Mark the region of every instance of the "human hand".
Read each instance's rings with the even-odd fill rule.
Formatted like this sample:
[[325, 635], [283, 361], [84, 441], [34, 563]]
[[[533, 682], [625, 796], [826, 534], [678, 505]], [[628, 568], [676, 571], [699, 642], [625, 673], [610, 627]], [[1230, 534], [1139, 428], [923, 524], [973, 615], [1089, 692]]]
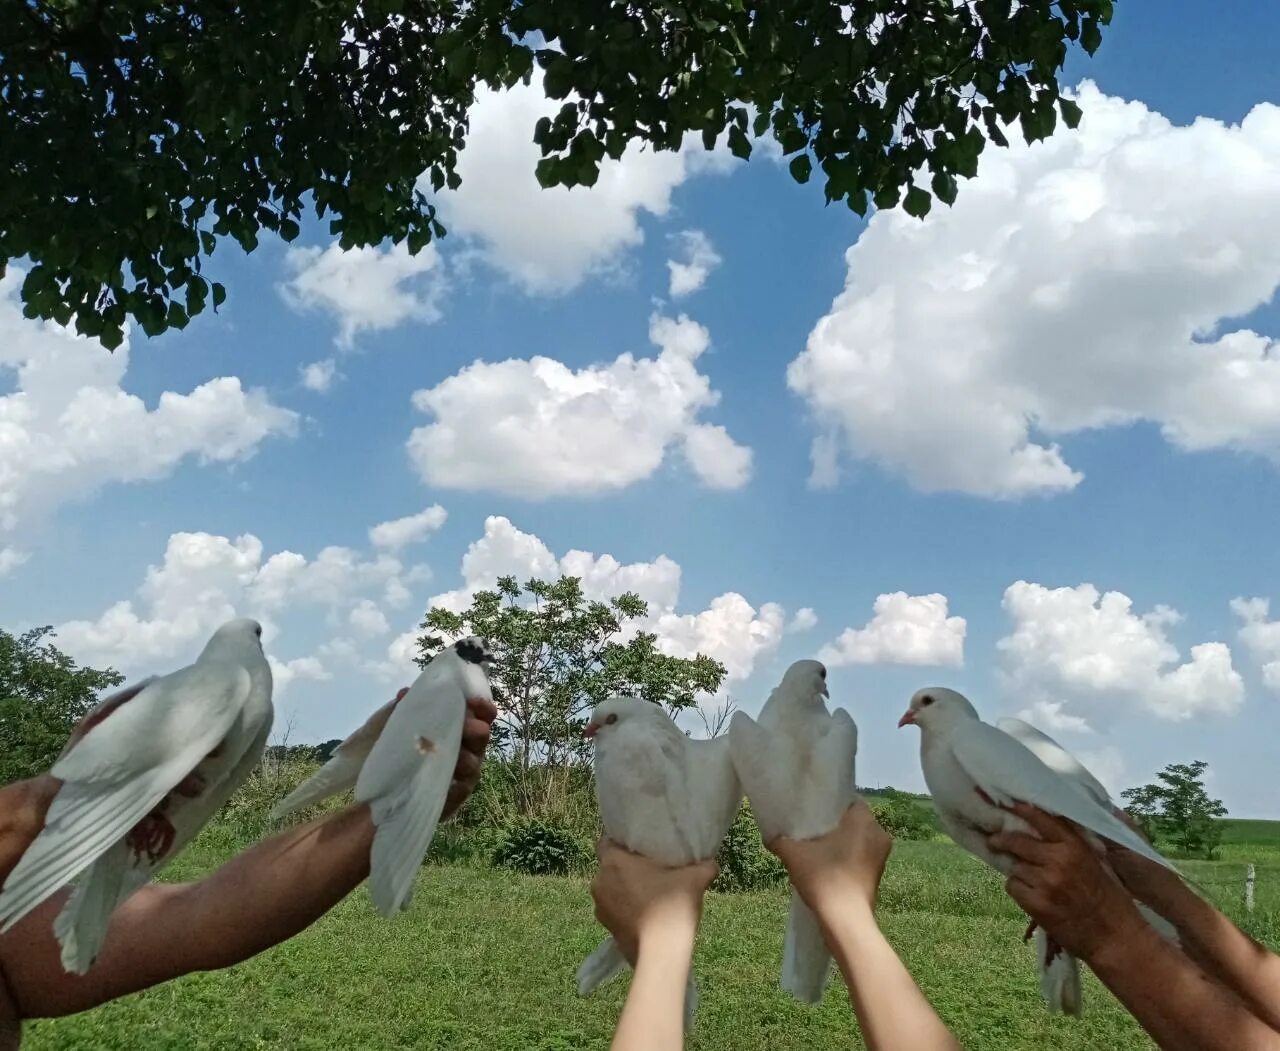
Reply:
[[1024, 803], [1015, 803], [1009, 810], [1027, 823], [1035, 833], [1001, 832], [987, 838], [991, 850], [1013, 857], [1015, 863], [1006, 881], [1006, 890], [1016, 903], [1060, 945], [1074, 956], [1088, 960], [1106, 946], [1114, 944], [1146, 926], [1128, 893], [1072, 824]]
[[860, 902], [872, 909], [887, 858], [892, 847], [892, 838], [881, 828], [867, 804], [860, 797], [846, 811], [837, 827], [823, 836], [807, 840], [779, 837], [765, 844], [786, 866], [792, 884], [805, 902], [820, 918], [829, 910], [848, 907], [851, 902]]
[[441, 819], [451, 816], [471, 794], [480, 780], [485, 753], [490, 739], [492, 725], [498, 714], [496, 706], [490, 699], [474, 698], [467, 701], [468, 710], [464, 724], [459, 755]]
[[691, 944], [699, 921], [705, 892], [717, 874], [716, 862], [710, 860], [679, 867], [668, 867], [625, 849], [603, 836], [597, 846], [599, 869], [591, 885], [596, 918], [613, 936], [624, 956], [634, 968], [643, 944], [666, 938], [686, 940]]

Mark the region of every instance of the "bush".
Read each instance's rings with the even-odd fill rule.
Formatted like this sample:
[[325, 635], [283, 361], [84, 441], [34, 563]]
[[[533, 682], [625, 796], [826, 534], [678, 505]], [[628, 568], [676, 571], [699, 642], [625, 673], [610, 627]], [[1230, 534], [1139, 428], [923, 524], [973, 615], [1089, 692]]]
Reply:
[[926, 807], [907, 794], [893, 789], [887, 789], [883, 795], [869, 799], [868, 802], [878, 822], [896, 840], [931, 840], [936, 831], [933, 815]]
[[748, 803], [744, 801], [718, 852], [717, 860], [720, 871], [711, 888], [724, 892], [743, 892], [781, 886], [787, 882], [787, 874], [781, 862], [764, 847], [758, 825]]
[[528, 821], [511, 826], [494, 852], [492, 858], [493, 865], [533, 875], [567, 875], [585, 864], [587, 853], [571, 832], [561, 827], [536, 821]]

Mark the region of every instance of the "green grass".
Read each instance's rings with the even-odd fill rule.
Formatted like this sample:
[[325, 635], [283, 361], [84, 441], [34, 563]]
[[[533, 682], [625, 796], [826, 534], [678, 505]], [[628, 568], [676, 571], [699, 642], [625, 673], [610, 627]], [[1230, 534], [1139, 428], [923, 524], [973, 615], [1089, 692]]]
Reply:
[[[536, 878], [482, 868], [433, 866], [423, 869], [413, 908], [394, 923], [379, 919], [362, 888], [298, 938], [233, 969], [188, 977], [75, 1017], [31, 1023], [25, 1048], [41, 1051], [235, 1051], [252, 1048], [327, 1049], [441, 1048], [451, 1051], [537, 1049], [548, 1051], [606, 1047], [626, 989], [625, 979], [586, 1000], [574, 995], [575, 967], [600, 938], [583, 879]], [[1032, 951], [1020, 940], [1025, 922], [993, 873], [949, 843], [898, 843], [881, 889], [881, 925], [932, 1002], [969, 1051], [1144, 1049], [1152, 1046], [1125, 1010], [1088, 974], [1084, 1019], [1049, 1016], [1039, 998]], [[861, 1047], [841, 983], [836, 979], [817, 1009], [799, 1005], [777, 988], [786, 899], [782, 891], [710, 896], [695, 961], [703, 1001], [688, 1046], [692, 1051], [791, 1051]], [[1280, 929], [1279, 823], [1236, 822], [1229, 846], [1260, 858], [1255, 931], [1271, 939]], [[1238, 918], [1244, 863], [1235, 859], [1183, 864], [1229, 913]], [[175, 866], [174, 878], [189, 878], [217, 864], [228, 844], [211, 828]]]

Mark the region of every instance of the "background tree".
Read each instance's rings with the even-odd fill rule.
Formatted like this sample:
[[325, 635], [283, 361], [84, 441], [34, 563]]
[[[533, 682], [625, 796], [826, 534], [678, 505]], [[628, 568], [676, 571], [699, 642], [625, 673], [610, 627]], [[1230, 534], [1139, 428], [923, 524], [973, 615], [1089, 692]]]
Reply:
[[0, 275], [9, 260], [31, 259], [21, 292], [27, 316], [76, 322], [76, 330], [118, 347], [130, 316], [150, 335], [177, 327], [226, 295], [200, 271], [221, 238], [252, 252], [264, 230], [292, 241], [307, 208], [324, 217], [344, 247], [406, 241], [412, 253], [445, 232], [424, 189], [453, 188], [477, 85], [505, 88], [542, 70], [544, 90], [563, 107], [528, 130], [544, 154], [536, 172], [545, 185], [592, 185], [605, 156], [619, 158], [629, 142], [676, 150], [690, 133], [746, 158], [755, 134], [775, 138], [799, 183], [821, 168], [827, 197], [865, 214], [869, 202], [923, 216], [933, 200], [954, 201], [958, 177], [973, 177], [986, 140], [1007, 145], [1006, 127], [1016, 122], [1030, 141], [1052, 134], [1059, 116], [1074, 127], [1080, 110], [1059, 93], [1058, 76], [1073, 41], [1092, 54], [1112, 14], [1112, 0], [691, 0], [284, 0], [267, 4], [227, 0], [8, 0], [0, 26]]
[[52, 627], [37, 627], [17, 636], [0, 629], [0, 785], [43, 772], [57, 759], [74, 725], [96, 705], [98, 692], [120, 684], [124, 679], [117, 671], [81, 667], [45, 639], [52, 634]]
[[535, 788], [535, 767], [561, 771], [586, 755], [586, 743], [581, 735], [591, 708], [612, 694], [629, 694], [660, 705], [673, 714], [695, 704], [696, 694], [715, 692], [726, 673], [723, 664], [701, 653], [690, 659], [669, 656], [657, 648], [655, 634], [643, 631], [623, 634], [628, 624], [648, 615], [647, 603], [631, 592], [603, 602], [586, 600], [578, 577], [564, 577], [552, 583], [534, 579], [521, 586], [514, 577], [501, 577], [495, 590], [479, 591], [462, 614], [434, 606], [422, 621], [418, 664], [425, 665], [439, 650], [465, 634], [485, 636], [495, 655], [490, 678], [499, 715], [493, 727], [497, 751], [512, 762], [521, 813], [528, 811]]
[[1203, 783], [1203, 774], [1209, 764], [1197, 760], [1187, 764], [1173, 763], [1157, 774], [1157, 782], [1123, 791], [1122, 797], [1129, 801], [1127, 811], [1140, 821], [1150, 836], [1167, 839], [1185, 854], [1201, 854], [1210, 859], [1214, 858], [1222, 836], [1221, 818], [1229, 812], [1222, 802], [1209, 796]]

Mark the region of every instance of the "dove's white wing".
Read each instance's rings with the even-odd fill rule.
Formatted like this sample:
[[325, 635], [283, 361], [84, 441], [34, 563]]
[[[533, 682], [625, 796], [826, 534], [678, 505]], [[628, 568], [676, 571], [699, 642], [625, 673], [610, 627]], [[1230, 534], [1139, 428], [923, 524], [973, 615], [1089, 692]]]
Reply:
[[[192, 798], [172, 794], [165, 815], [173, 827], [174, 837], [164, 855], [154, 860], [131, 849], [125, 841], [118, 841], [86, 870], [54, 922], [54, 934], [60, 945], [62, 965], [68, 973], [86, 974], [103, 945], [112, 914], [117, 906], [149, 881], [152, 876], [176, 856], [220, 809], [261, 760], [272, 727], [273, 711], [268, 703], [256, 725], [233, 728], [223, 744], [224, 755], [200, 764], [201, 775], [207, 777], [204, 791]], [[238, 745], [238, 757], [232, 750]]]
[[995, 727], [973, 719], [956, 727], [947, 740], [955, 759], [974, 782], [996, 805], [1005, 806], [1020, 801], [1069, 820], [1103, 838], [1123, 846], [1171, 870], [1177, 870], [1108, 809], [1101, 806], [1081, 787], [1056, 773], [1019, 742]]
[[1001, 718], [996, 723], [997, 727], [1015, 739], [1032, 752], [1050, 769], [1079, 784], [1101, 805], [1108, 808], [1113, 806], [1108, 792], [1092, 773], [1069, 752], [1050, 737], [1021, 719], [1013, 718]]
[[[370, 803], [376, 831], [371, 853], [369, 887], [376, 909], [387, 918], [408, 907], [417, 874], [428, 850], [443, 809], [459, 753], [468, 697], [462, 659], [452, 651], [445, 651], [430, 663], [392, 712], [357, 778], [355, 799]], [[472, 696], [490, 696], [486, 681], [481, 694], [478, 686], [472, 689]], [[476, 665], [471, 665], [482, 682], [483, 674]]]
[[114, 846], [223, 740], [251, 691], [250, 673], [238, 666], [216, 662], [199, 663], [156, 680], [96, 725], [50, 769], [51, 774], [64, 782], [49, 808], [44, 827], [8, 877], [0, 894], [0, 933], [10, 927]]
[[609, 838], [629, 849], [667, 865], [683, 865], [706, 856], [700, 849], [700, 836], [696, 815], [692, 812], [686, 751], [687, 739], [679, 734], [633, 734], [597, 747], [595, 764], [597, 795], [603, 828]]
[[273, 820], [279, 819], [301, 808], [316, 803], [354, 787], [362, 769], [396, 705], [394, 699], [381, 707], [359, 728], [340, 744], [322, 767], [275, 806], [270, 815]]
[[724, 737], [706, 741], [690, 741], [687, 746], [687, 780], [690, 796], [684, 809], [698, 818], [697, 855], [700, 860], [715, 856], [725, 835], [735, 819], [741, 804], [743, 791], [734, 766], [728, 740]]

